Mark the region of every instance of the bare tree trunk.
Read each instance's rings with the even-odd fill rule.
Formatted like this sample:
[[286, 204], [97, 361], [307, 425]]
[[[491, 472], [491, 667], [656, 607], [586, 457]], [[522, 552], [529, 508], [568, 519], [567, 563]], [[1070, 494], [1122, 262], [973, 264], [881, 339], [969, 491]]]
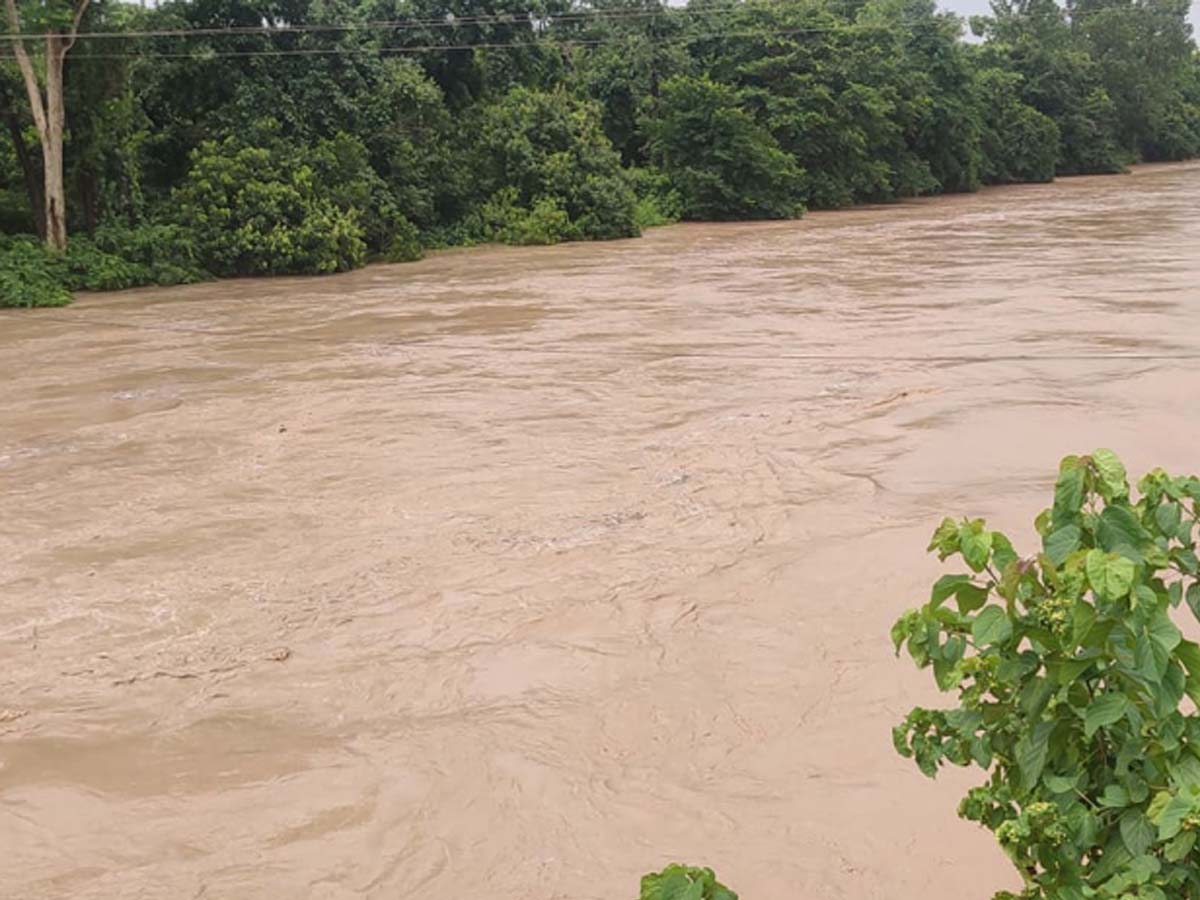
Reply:
[[46, 34], [46, 91], [47, 111], [46, 120], [47, 130], [43, 139], [45, 216], [47, 244], [55, 250], [64, 251], [67, 243], [63, 148], [65, 120], [63, 74], [66, 46], [62, 35], [56, 32]]
[[63, 145], [65, 125], [63, 70], [66, 55], [74, 43], [80, 23], [91, 0], [74, 0], [73, 20], [68, 33], [52, 30], [45, 33], [45, 94], [25, 45], [16, 0], [4, 0], [15, 57], [23, 79], [42, 151], [43, 163], [43, 208], [44, 238], [49, 247], [60, 252], [66, 249], [67, 241], [65, 192], [63, 166]]

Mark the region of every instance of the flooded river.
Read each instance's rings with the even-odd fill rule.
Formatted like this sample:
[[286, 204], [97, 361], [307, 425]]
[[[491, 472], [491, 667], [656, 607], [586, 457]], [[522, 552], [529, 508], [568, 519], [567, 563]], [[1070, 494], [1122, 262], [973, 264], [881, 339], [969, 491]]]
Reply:
[[84, 298], [71, 309], [0, 315], [0, 896], [15, 898], [614, 900], [635, 897], [639, 874], [677, 859], [710, 865], [748, 900], [982, 900], [1014, 879], [989, 835], [954, 816], [958, 796], [979, 774], [954, 771], [931, 783], [892, 751], [889, 729], [914, 703], [932, 700], [928, 676], [893, 658], [886, 631], [940, 571], [922, 548], [942, 514], [985, 514], [1027, 548], [1061, 454], [1110, 445], [1138, 472], [1151, 464], [1200, 471], [1200, 166], [1183, 166], [812, 216], [802, 222], [673, 226], [636, 241], [531, 249], [485, 248], [323, 279], [230, 282]]

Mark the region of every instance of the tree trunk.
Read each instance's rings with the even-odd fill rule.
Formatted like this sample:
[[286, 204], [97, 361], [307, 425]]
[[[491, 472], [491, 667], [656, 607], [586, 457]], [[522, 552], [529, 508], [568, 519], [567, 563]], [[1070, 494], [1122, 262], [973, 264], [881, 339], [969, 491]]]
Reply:
[[14, 54], [24, 82], [41, 147], [43, 160], [43, 207], [44, 239], [50, 248], [60, 252], [66, 249], [67, 241], [65, 192], [63, 166], [63, 147], [65, 120], [63, 73], [66, 54], [73, 45], [82, 19], [90, 0], [75, 0], [72, 25], [66, 33], [54, 30], [45, 33], [45, 96], [36, 70], [26, 48], [16, 0], [4, 0], [11, 34]]
[[42, 140], [43, 147], [46, 242], [54, 250], [65, 251], [67, 243], [63, 148], [65, 119], [63, 83], [63, 67], [66, 50], [63, 36], [56, 32], [46, 34], [46, 133]]

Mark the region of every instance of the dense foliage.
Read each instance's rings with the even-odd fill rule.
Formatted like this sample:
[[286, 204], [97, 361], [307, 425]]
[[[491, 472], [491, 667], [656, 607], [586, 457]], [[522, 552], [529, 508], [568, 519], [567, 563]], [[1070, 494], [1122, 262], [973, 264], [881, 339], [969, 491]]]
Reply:
[[672, 864], [660, 872], [648, 874], [641, 879], [639, 900], [738, 900], [738, 895], [717, 881], [714, 872], [710, 869]]
[[1052, 506], [1036, 519], [1042, 550], [1023, 558], [1003, 534], [989, 530], [981, 519], [942, 522], [929, 546], [943, 559], [960, 558], [967, 571], [942, 577], [934, 584], [929, 602], [901, 618], [891, 633], [898, 652], [904, 647], [920, 668], [931, 668], [938, 687], [959, 697], [956, 709], [914, 709], [894, 733], [896, 748], [932, 777], [943, 763], [980, 766], [990, 778], [963, 799], [958, 814], [990, 828], [1026, 883], [1021, 897], [1042, 900], [1097, 898], [1164, 900], [1200, 894], [1196, 844], [1200, 828], [1200, 719], [1193, 705], [1200, 700], [1200, 645], [1184, 637], [1171, 614], [1184, 603], [1200, 618], [1200, 565], [1195, 532], [1200, 514], [1200, 479], [1154, 471], [1142, 478], [1133, 497], [1121, 461], [1108, 450], [1067, 458], [1061, 463]]
[[[964, 23], [927, 0], [696, 0], [682, 8], [647, 0], [535, 0], [166, 0], [150, 8], [119, 0], [94, 0], [67, 61], [65, 169], [70, 233], [131, 264], [125, 277], [87, 276], [86, 283], [170, 283], [205, 275], [340, 271], [373, 259], [417, 259], [424, 248], [496, 240], [522, 244], [627, 237], [676, 218], [729, 219], [790, 217], [804, 210], [978, 188], [982, 184], [1049, 180], [1057, 174], [1117, 172], [1133, 161], [1183, 159], [1200, 153], [1200, 64], [1187, 20], [1187, 0], [1076, 0], [1064, 9], [1051, 0], [994, 0], [993, 15], [971, 20], [978, 42], [964, 40]], [[40, 205], [40, 152], [24, 90], [11, 63], [0, 63], [0, 233], [33, 232]], [[52, 264], [41, 278], [7, 279], [0, 305], [37, 302], [41, 283], [73, 288]], [[12, 267], [39, 267], [35, 255], [10, 249]], [[63, 300], [58, 288], [45, 292], [47, 303]]]

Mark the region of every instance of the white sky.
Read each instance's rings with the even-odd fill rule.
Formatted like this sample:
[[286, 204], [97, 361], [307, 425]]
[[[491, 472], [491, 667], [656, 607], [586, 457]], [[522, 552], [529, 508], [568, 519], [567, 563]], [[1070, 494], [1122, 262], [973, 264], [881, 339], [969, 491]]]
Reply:
[[[940, 6], [964, 16], [986, 14], [990, 12], [989, 0], [938, 0]], [[1194, 27], [1199, 23], [1197, 7], [1194, 0], [1191, 12], [1190, 19]]]

